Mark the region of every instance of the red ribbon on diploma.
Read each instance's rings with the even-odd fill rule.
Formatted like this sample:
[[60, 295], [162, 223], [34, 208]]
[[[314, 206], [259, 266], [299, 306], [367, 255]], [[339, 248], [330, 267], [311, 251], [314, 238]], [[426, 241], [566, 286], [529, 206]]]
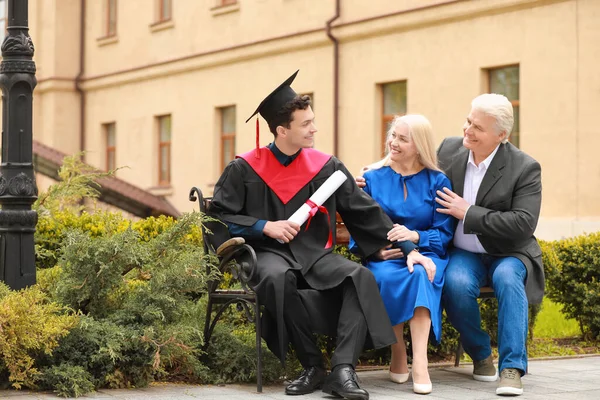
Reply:
[[319, 211], [326, 214], [329, 229], [329, 235], [328, 240], [324, 248], [327, 249], [332, 246], [332, 235], [328, 210], [323, 206], [319, 206], [315, 203], [312, 200], [308, 199], [305, 204], [306, 204], [311, 208], [309, 212], [309, 217], [306, 226], [305, 231], [307, 231], [313, 216]]

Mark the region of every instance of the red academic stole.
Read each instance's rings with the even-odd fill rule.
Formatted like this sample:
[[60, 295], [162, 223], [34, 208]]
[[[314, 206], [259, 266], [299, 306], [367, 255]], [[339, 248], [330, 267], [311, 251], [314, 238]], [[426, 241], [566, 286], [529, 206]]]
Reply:
[[[299, 154], [287, 167], [282, 165], [268, 148], [263, 147], [235, 157], [244, 159], [252, 168], [255, 172], [279, 198], [285, 205], [307, 184], [316, 176], [331, 157], [332, 156], [310, 148], [304, 148]], [[256, 151], [260, 152], [260, 158], [255, 157]]]
[[[304, 148], [299, 154], [287, 167], [282, 165], [268, 148], [263, 147], [238, 156], [237, 157], [245, 160], [257, 174], [278, 197], [285, 205], [307, 184], [316, 176], [331, 157], [331, 156], [310, 148]], [[311, 220], [317, 211], [325, 212], [329, 223], [329, 214], [325, 207], [317, 207], [309, 198], [305, 203], [312, 207], [305, 230], [307, 230]], [[332, 238], [330, 228], [330, 236], [326, 248], [331, 247]], [[254, 156], [259, 152], [258, 157]]]

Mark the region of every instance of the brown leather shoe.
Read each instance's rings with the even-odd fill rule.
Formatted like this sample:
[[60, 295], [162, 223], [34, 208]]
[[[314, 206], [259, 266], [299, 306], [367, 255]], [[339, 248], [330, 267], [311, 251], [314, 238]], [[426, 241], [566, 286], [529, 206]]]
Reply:
[[299, 377], [286, 387], [285, 392], [288, 395], [302, 395], [311, 393], [321, 388], [326, 377], [326, 370], [321, 367], [313, 366], [303, 370]]
[[349, 366], [344, 366], [337, 368], [329, 374], [323, 386], [323, 392], [331, 395], [345, 398], [351, 400], [369, 400], [369, 394], [365, 389], [360, 388], [356, 374], [353, 368]]

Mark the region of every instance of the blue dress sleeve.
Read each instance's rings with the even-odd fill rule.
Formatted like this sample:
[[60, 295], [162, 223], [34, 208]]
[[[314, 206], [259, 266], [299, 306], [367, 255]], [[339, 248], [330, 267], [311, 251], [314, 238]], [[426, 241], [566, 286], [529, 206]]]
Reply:
[[454, 235], [456, 221], [454, 217], [437, 212], [435, 199], [437, 190], [441, 190], [445, 187], [452, 189], [450, 181], [444, 174], [440, 173], [431, 183], [431, 188], [430, 192], [432, 196], [433, 204], [433, 222], [431, 227], [426, 230], [416, 230], [419, 234], [419, 248], [430, 251], [442, 257], [446, 254], [447, 248]]

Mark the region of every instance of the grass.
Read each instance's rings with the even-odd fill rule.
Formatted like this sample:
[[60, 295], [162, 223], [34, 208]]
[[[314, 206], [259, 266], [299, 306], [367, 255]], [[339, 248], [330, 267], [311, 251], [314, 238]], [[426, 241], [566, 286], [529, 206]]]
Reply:
[[530, 358], [541, 357], [564, 356], [580, 354], [598, 354], [600, 351], [600, 343], [594, 342], [587, 342], [582, 339], [582, 333], [579, 324], [576, 320], [567, 318], [562, 312], [559, 304], [553, 303], [549, 298], [544, 298], [541, 311], [538, 315], [534, 328], [533, 341], [528, 341], [528, 354]]
[[534, 328], [533, 337], [539, 339], [555, 339], [581, 337], [581, 331], [578, 323], [573, 319], [567, 319], [561, 311], [559, 305], [552, 302], [549, 298], [544, 298], [541, 311], [538, 315]]

